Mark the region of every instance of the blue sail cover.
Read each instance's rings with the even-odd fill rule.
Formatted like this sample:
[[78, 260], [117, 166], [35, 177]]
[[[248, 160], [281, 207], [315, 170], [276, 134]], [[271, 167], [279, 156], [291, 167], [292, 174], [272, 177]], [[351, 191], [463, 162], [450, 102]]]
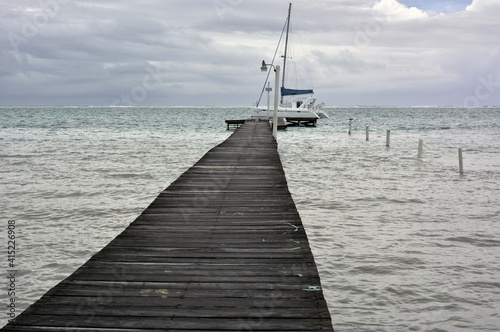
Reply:
[[281, 88], [281, 95], [283, 96], [296, 95], [309, 94], [313, 94], [313, 90], [312, 89], [308, 90], [290, 89], [282, 87]]

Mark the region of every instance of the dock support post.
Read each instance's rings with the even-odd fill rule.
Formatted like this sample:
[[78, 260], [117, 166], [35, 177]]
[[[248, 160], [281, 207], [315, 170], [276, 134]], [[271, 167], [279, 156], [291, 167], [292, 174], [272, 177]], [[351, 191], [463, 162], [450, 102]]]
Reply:
[[423, 149], [423, 140], [421, 139], [419, 139], [418, 150], [417, 157], [420, 158], [422, 157]]
[[365, 130], [366, 132], [366, 141], [369, 141], [369, 126], [367, 125]]
[[390, 147], [390, 130], [387, 130], [386, 135], [386, 147]]
[[459, 148], [458, 150], [459, 166], [459, 171], [462, 176], [464, 173], [463, 163], [463, 159], [462, 148]]
[[280, 67], [281, 66], [277, 65], [275, 67], [275, 84], [274, 101], [274, 105], [273, 126], [273, 136], [276, 140], [277, 138], [277, 128], [278, 116], [279, 88]]
[[270, 93], [272, 90], [272, 88], [270, 86], [270, 82], [268, 82], [268, 86], [265, 90], [267, 91], [267, 117], [270, 118]]

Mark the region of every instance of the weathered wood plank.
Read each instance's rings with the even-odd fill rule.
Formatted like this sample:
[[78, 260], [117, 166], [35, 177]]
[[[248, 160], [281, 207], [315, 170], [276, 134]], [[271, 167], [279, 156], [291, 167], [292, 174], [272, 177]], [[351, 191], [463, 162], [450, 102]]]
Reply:
[[56, 286], [18, 317], [15, 323], [5, 326], [3, 331], [99, 331], [103, 332], [176, 331], [333, 331], [317, 270], [301, 220], [288, 189], [275, 141], [267, 123], [247, 122], [233, 133], [230, 138], [210, 151], [159, 195], [141, 215], [103, 249], [70, 276]]
[[[195, 318], [187, 317], [170, 317], [164, 318], [120, 315], [119, 317], [115, 316], [79, 315], [66, 315], [62, 316], [50, 315], [27, 315], [24, 319], [22, 325], [26, 327], [33, 326], [40, 326], [66, 328], [66, 332], [69, 328], [90, 328], [98, 332], [96, 328], [143, 329], [143, 331], [158, 329], [162, 331], [181, 330], [191, 330], [196, 329], [206, 331], [216, 330], [235, 331], [332, 331], [331, 326], [330, 317], [314, 319], [302, 318], [275, 318], [267, 316], [265, 312], [256, 311], [253, 315], [230, 318], [209, 318], [201, 317]], [[60, 318], [64, 318], [63, 322]]]

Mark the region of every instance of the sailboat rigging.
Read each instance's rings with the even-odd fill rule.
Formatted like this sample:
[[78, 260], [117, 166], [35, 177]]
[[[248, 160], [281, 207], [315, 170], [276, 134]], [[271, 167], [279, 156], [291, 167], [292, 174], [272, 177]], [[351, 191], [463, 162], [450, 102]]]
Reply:
[[286, 25], [287, 29], [285, 41], [285, 46], [283, 58], [283, 72], [282, 77], [281, 94], [281, 98], [280, 100], [282, 104], [284, 95], [283, 94], [283, 90], [285, 85], [286, 67], [286, 61], [288, 54], [287, 55], [288, 49], [288, 42], [290, 26], [291, 9], [292, 3], [289, 3], [288, 15], [287, 18]]
[[[278, 117], [285, 118], [287, 123], [299, 125], [316, 125], [317, 119], [329, 117], [321, 110], [324, 104], [316, 105], [316, 98], [313, 96], [315, 92], [311, 89], [293, 89], [285, 87], [285, 80], [287, 72], [288, 47], [290, 30], [290, 22], [292, 3], [289, 4], [287, 19], [280, 38], [278, 44], [272, 63], [274, 63], [283, 35], [286, 30], [285, 39], [285, 44], [283, 58], [283, 71], [280, 90], [279, 92], [275, 91], [275, 93], [280, 93], [280, 104], [278, 108]], [[257, 104], [257, 108], [253, 117], [266, 117], [266, 111], [258, 108], [269, 77], [270, 72], [269, 71]], [[285, 103], [283, 98], [290, 95], [293, 99]], [[310, 95], [307, 97], [303, 97], [306, 95]]]

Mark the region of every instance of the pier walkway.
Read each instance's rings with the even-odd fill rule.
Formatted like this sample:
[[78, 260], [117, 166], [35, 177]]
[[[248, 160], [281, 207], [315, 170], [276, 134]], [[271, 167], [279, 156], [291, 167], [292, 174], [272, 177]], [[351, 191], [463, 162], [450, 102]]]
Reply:
[[302, 223], [289, 191], [275, 142], [267, 122], [248, 121], [225, 141], [211, 150], [158, 196], [145, 211], [118, 236], [75, 272], [56, 286], [19, 316], [14, 324], [7, 325], [1, 331], [67, 331], [134, 332], [157, 331], [333, 331], [331, 320], [323, 294], [317, 270]]

